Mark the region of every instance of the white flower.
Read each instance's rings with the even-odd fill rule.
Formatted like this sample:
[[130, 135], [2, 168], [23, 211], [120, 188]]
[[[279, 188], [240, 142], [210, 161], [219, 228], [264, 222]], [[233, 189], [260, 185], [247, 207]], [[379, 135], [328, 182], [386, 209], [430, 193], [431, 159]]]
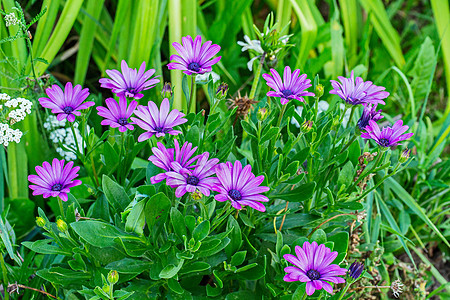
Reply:
[[3, 144], [4, 146], [8, 146], [10, 142], [14, 142], [19, 143], [23, 133], [18, 129], [12, 130], [14, 129], [10, 128], [8, 124], [0, 123], [0, 144]]
[[10, 100], [10, 96], [8, 94], [4, 93], [0, 93], [0, 101], [6, 101]]
[[205, 83], [209, 81], [211, 76], [213, 82], [214, 83], [219, 80], [220, 80], [220, 75], [219, 75], [213, 71], [202, 74], [198, 74], [195, 78], [195, 82], [198, 83]]
[[258, 40], [252, 40], [246, 35], [244, 35], [244, 38], [245, 42], [240, 41], [236, 42], [242, 47], [241, 51], [243, 52], [249, 50], [253, 50], [258, 53], [263, 55], [264, 51], [261, 46], [261, 42]]
[[12, 12], [9, 14], [5, 15], [4, 20], [5, 18], [6, 27], [13, 26], [11, 25], [15, 25], [20, 22], [19, 21], [13, 12]]

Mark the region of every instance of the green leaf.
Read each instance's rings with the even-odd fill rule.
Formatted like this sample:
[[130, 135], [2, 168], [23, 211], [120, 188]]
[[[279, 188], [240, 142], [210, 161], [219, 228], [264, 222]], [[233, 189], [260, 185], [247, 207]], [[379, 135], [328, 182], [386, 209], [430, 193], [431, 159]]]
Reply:
[[144, 208], [147, 201], [144, 199], [137, 203], [131, 210], [131, 211], [127, 217], [125, 228], [127, 232], [134, 232], [138, 234], [139, 235], [143, 235], [143, 228], [145, 224], [145, 219]]
[[239, 250], [242, 244], [242, 236], [241, 229], [238, 222], [237, 221], [231, 214], [228, 218], [227, 227], [227, 231], [231, 229], [231, 233], [230, 233], [229, 237], [231, 241], [230, 242], [225, 249], [225, 253], [227, 254], [227, 257], [231, 257], [235, 252]]
[[114, 209], [118, 213], [123, 212], [130, 202], [129, 198], [123, 187], [118, 184], [106, 175], [103, 175], [102, 180], [102, 184], [103, 190], [107, 199], [109, 203]]
[[65, 251], [60, 248], [60, 247], [48, 244], [53, 241], [50, 239], [45, 239], [43, 240], [38, 240], [34, 242], [28, 242], [30, 241], [22, 242], [24, 246], [37, 253], [44, 254], [58, 254], [67, 256], [71, 256], [72, 254], [71, 252]]
[[413, 77], [411, 84], [415, 100], [424, 99], [427, 93], [430, 77], [434, 73], [435, 65], [435, 49], [432, 40], [427, 36], [421, 46], [418, 54], [416, 60], [415, 58], [414, 66], [408, 74], [408, 75]]
[[197, 261], [187, 264], [185, 264], [179, 273], [182, 275], [192, 273], [196, 273], [201, 272], [207, 270], [211, 267], [208, 263], [201, 261]]
[[164, 223], [168, 215], [170, 207], [171, 207], [171, 203], [167, 196], [162, 193], [158, 193], [150, 198], [147, 203], [145, 207], [145, 215], [148, 226], [151, 230], [154, 225]]
[[68, 261], [69, 266], [75, 271], [83, 271], [83, 272], [87, 271], [86, 265], [80, 253], [75, 253], [73, 257], [73, 260]]
[[40, 270], [36, 272], [37, 275], [45, 280], [54, 284], [61, 285], [65, 287], [69, 285], [74, 284], [80, 286], [84, 284], [92, 278], [92, 274], [88, 272], [80, 272], [67, 269], [60, 267], [51, 267], [53, 268]]
[[238, 266], [242, 264], [245, 260], [247, 252], [248, 251], [238, 251], [240, 252], [236, 252], [231, 258], [231, 262], [229, 263], [233, 266]]
[[113, 270], [114, 270], [120, 273], [127, 274], [131, 274], [136, 275], [148, 270], [151, 268], [152, 264], [151, 262], [145, 260], [139, 259], [123, 258], [123, 259], [110, 263], [104, 267], [106, 268], [104, 269]]
[[281, 194], [277, 194], [269, 195], [269, 198], [273, 198], [280, 199], [292, 202], [302, 202], [311, 198], [312, 194], [313, 195], [316, 184], [315, 182], [311, 182], [303, 184], [302, 184], [293, 190], [292, 190], [287, 193]]
[[122, 231], [116, 227], [107, 223], [102, 222], [98, 221], [89, 220], [85, 221], [81, 221], [72, 223], [70, 225], [75, 232], [82, 238], [87, 242], [92, 245], [98, 247], [113, 247], [115, 244], [114, 239], [120, 237], [127, 238], [131, 237], [137, 239], [137, 238]]
[[183, 236], [187, 236], [187, 232], [185, 223], [184, 218], [182, 214], [179, 210], [174, 207], [172, 207], [170, 211], [170, 217], [171, 223], [174, 229], [175, 234], [182, 240]]
[[319, 229], [315, 231], [311, 237], [310, 241], [315, 241], [319, 244], [325, 244], [327, 241], [326, 233], [321, 229]]
[[178, 281], [172, 278], [171, 277], [168, 281], [168, 285], [169, 289], [176, 293], [181, 295], [182, 294], [184, 293], [184, 289], [181, 286]]
[[210, 229], [210, 224], [209, 220], [205, 220], [200, 223], [200, 224], [196, 226], [193, 232], [193, 236], [196, 241], [201, 241], [208, 236]]
[[177, 266], [170, 264], [164, 267], [162, 271], [160, 272], [159, 277], [165, 279], [171, 278], [175, 276], [181, 268], [183, 266], [184, 260], [180, 260]]
[[348, 161], [344, 166], [340, 172], [338, 178], [337, 183], [338, 189], [341, 185], [345, 185], [347, 188], [352, 183], [354, 178], [353, 173], [354, 175], [354, 169], [353, 165], [351, 161]]

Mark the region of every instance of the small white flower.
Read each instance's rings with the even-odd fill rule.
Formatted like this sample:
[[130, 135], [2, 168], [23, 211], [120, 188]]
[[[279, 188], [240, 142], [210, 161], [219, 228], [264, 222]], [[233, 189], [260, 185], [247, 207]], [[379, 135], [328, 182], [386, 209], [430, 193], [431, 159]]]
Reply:
[[241, 51], [244, 52], [244, 51], [253, 50], [258, 53], [263, 55], [264, 51], [261, 46], [261, 42], [258, 40], [252, 40], [246, 35], [244, 35], [244, 38], [245, 42], [240, 41], [236, 42], [242, 47]]
[[13, 12], [10, 13], [6, 15], [5, 14], [4, 20], [5, 18], [6, 27], [13, 26], [11, 25], [15, 25], [20, 22], [19, 21]]
[[195, 78], [196, 83], [205, 83], [209, 81], [211, 76], [213, 82], [214, 83], [219, 80], [220, 80], [220, 75], [219, 75], [213, 71], [202, 74], [198, 74]]
[[4, 93], [0, 93], [0, 101], [6, 101], [10, 100], [10, 96], [8, 94]]
[[393, 293], [394, 297], [398, 298], [399, 296], [403, 291], [402, 287], [405, 285], [398, 279], [391, 283], [391, 289]]

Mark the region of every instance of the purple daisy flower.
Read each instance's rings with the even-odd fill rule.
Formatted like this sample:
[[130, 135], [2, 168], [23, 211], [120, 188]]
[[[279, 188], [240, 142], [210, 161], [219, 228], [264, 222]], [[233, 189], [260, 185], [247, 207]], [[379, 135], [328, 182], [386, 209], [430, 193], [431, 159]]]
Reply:
[[53, 197], [58, 197], [65, 202], [69, 199], [67, 193], [70, 193], [70, 188], [81, 184], [81, 180], [74, 180], [78, 175], [77, 173], [80, 168], [79, 166], [73, 167], [73, 162], [69, 162], [64, 167], [64, 160], [59, 161], [57, 158], [53, 159], [51, 166], [48, 162], [44, 162], [42, 167], [37, 165], [35, 169], [38, 175], [29, 175], [28, 180], [36, 185], [29, 185], [29, 189], [33, 190], [33, 195], [43, 195], [44, 198]]
[[[156, 147], [152, 148], [153, 155], [149, 157], [149, 160], [156, 166], [162, 169], [167, 172], [172, 171], [176, 169], [180, 170], [181, 169], [190, 170], [196, 167], [195, 165], [191, 165], [202, 155], [193, 156], [197, 148], [197, 147], [192, 148], [192, 144], [187, 142], [184, 143], [180, 150], [178, 139], [174, 139], [175, 148], [166, 148], [162, 143], [158, 142]], [[151, 183], [154, 184], [158, 183], [162, 181], [167, 177], [166, 173], [161, 173], [150, 178]]]
[[339, 76], [338, 79], [342, 82], [338, 82], [334, 80], [331, 80], [331, 83], [334, 89], [330, 91], [330, 94], [336, 94], [347, 103], [352, 105], [356, 105], [366, 103], [379, 104], [377, 103], [386, 104], [383, 100], [389, 96], [389, 92], [386, 92], [384, 87], [374, 85], [371, 81], [364, 82], [361, 77], [354, 78], [354, 73], [352, 70], [350, 78], [346, 78]]
[[219, 161], [219, 159], [215, 158], [209, 160], [209, 152], [204, 152], [193, 170], [182, 168], [180, 164], [170, 164], [174, 170], [166, 173], [166, 184], [176, 189], [175, 193], [176, 197], [182, 197], [187, 192], [192, 193], [198, 190], [205, 196], [209, 196], [210, 192], [217, 183], [217, 177], [211, 177], [215, 172], [215, 167]]
[[233, 207], [237, 209], [242, 209], [242, 206], [249, 206], [259, 211], [264, 212], [266, 208], [261, 202], [266, 202], [270, 201], [267, 197], [260, 194], [268, 191], [270, 187], [260, 186], [264, 179], [263, 175], [256, 177], [251, 171], [251, 165], [246, 165], [243, 169], [240, 161], [236, 161], [234, 165], [230, 162], [219, 164], [216, 168], [216, 174], [218, 178], [219, 184], [214, 187], [215, 192], [216, 191], [220, 193], [214, 197], [216, 200], [221, 202], [230, 200]]
[[212, 71], [212, 65], [216, 64], [221, 58], [220, 56], [213, 59], [211, 58], [220, 51], [221, 47], [215, 44], [211, 45], [212, 41], [207, 41], [202, 46], [202, 39], [200, 35], [197, 35], [194, 42], [191, 36], [182, 37], [182, 45], [176, 42], [172, 44], [180, 55], [171, 55], [169, 60], [174, 61], [167, 65], [169, 69], [177, 69], [182, 70], [186, 75], [201, 74]]
[[287, 104], [289, 100], [294, 99], [302, 102], [304, 101], [303, 96], [314, 96], [314, 94], [305, 90], [310, 87], [311, 87], [310, 80], [306, 78], [308, 76], [305, 74], [300, 75], [300, 70], [296, 69], [292, 74], [290, 67], [286, 66], [284, 70], [283, 81], [275, 69], [271, 69], [270, 71], [272, 75], [268, 74], [262, 74], [263, 78], [267, 81], [267, 85], [275, 91], [269, 91], [266, 96], [279, 97], [282, 105]]
[[98, 114], [106, 119], [101, 122], [101, 125], [108, 125], [113, 128], [119, 128], [119, 132], [124, 132], [128, 129], [133, 131], [134, 127], [128, 120], [133, 113], [137, 105], [137, 101], [132, 100], [127, 108], [127, 101], [125, 97], [121, 97], [119, 100], [119, 105], [113, 98], [108, 98], [105, 100], [107, 108], [100, 106], [95, 108], [98, 110]]
[[122, 60], [121, 65], [122, 74], [117, 70], [106, 70], [106, 73], [112, 78], [102, 78], [98, 81], [101, 83], [101, 87], [110, 89], [119, 97], [128, 97], [138, 99], [142, 98], [144, 96], [141, 91], [150, 89], [154, 87], [160, 80], [155, 78], [149, 79], [155, 73], [155, 69], [151, 69], [145, 72], [146, 64], [145, 62], [142, 63], [138, 71], [135, 69], [129, 68], [125, 60]]
[[391, 147], [397, 145], [399, 142], [410, 138], [415, 133], [403, 133], [410, 128], [406, 125], [403, 126], [403, 120], [398, 120], [392, 127], [386, 126], [381, 130], [376, 122], [370, 119], [369, 125], [365, 127], [366, 132], [361, 132], [361, 137], [367, 139], [372, 139], [379, 145], [383, 147]]
[[369, 121], [372, 120], [376, 122], [384, 117], [380, 115], [382, 111], [381, 109], [377, 111], [376, 109], [377, 105], [376, 104], [374, 105], [370, 103], [367, 103], [362, 105], [364, 106], [363, 112], [361, 117], [358, 121], [357, 124], [360, 129], [361, 130], [365, 130], [364, 129], [368, 124], [369, 126]]
[[185, 115], [176, 109], [170, 110], [170, 105], [169, 100], [166, 98], [162, 101], [160, 110], [153, 101], [149, 101], [147, 106], [139, 105], [134, 113], [138, 118], [131, 117], [132, 121], [141, 128], [147, 131], [138, 137], [138, 141], [141, 142], [148, 139], [155, 134], [157, 138], [165, 136], [166, 133], [172, 135], [177, 135], [183, 132], [178, 130], [174, 130], [173, 127], [180, 125], [188, 121], [184, 117]]
[[290, 254], [286, 254], [283, 256], [285, 260], [293, 264], [295, 266], [289, 266], [284, 269], [287, 273], [284, 277], [284, 281], [289, 282], [299, 281], [302, 282], [306, 282], [306, 293], [310, 296], [317, 290], [323, 289], [332, 295], [333, 289], [330, 283], [343, 283], [346, 281], [338, 275], [346, 275], [347, 269], [339, 267], [337, 264], [331, 264], [337, 256], [339, 252], [333, 251], [333, 252], [323, 244], [319, 245], [315, 241], [310, 244], [307, 240], [303, 245], [303, 247], [295, 246], [295, 250], [296, 256]]
[[89, 95], [88, 88], [82, 89], [81, 85], [77, 85], [73, 87], [71, 82], [68, 82], [65, 86], [64, 92], [58, 85], [54, 85], [51, 87], [46, 89], [46, 93], [49, 98], [43, 97], [39, 99], [40, 104], [44, 107], [51, 109], [53, 114], [57, 114], [57, 120], [61, 121], [66, 118], [70, 122], [74, 122], [76, 116], [81, 116], [80, 110], [86, 109], [95, 104], [93, 101], [83, 102]]

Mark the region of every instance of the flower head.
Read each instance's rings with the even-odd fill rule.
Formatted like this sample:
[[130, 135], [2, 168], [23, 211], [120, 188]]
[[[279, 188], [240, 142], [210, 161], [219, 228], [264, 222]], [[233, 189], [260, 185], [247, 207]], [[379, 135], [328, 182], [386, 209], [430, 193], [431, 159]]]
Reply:
[[185, 115], [176, 109], [170, 110], [170, 105], [169, 100], [166, 98], [162, 101], [160, 110], [153, 101], [149, 101], [147, 106], [139, 105], [134, 113], [137, 117], [131, 117], [132, 121], [141, 128], [147, 131], [138, 137], [138, 141], [141, 142], [148, 139], [155, 134], [158, 137], [163, 137], [166, 133], [172, 135], [177, 135], [183, 132], [178, 130], [174, 130], [173, 127], [180, 125], [188, 121], [184, 117]]
[[397, 280], [393, 281], [390, 287], [394, 296], [394, 297], [398, 298], [403, 291], [403, 287], [404, 285], [398, 278]]
[[348, 276], [350, 276], [354, 280], [358, 279], [361, 275], [364, 269], [364, 264], [356, 261], [352, 263], [348, 270]]
[[209, 152], [204, 152], [193, 170], [184, 169], [178, 164], [172, 164], [174, 171], [170, 171], [166, 173], [166, 181], [168, 185], [176, 189], [175, 195], [178, 197], [182, 197], [187, 192], [193, 193], [199, 190], [204, 196], [209, 196], [210, 192], [217, 183], [217, 178], [213, 176], [215, 172], [215, 167], [219, 161], [217, 158], [209, 159]]
[[117, 70], [106, 70], [106, 73], [112, 78], [102, 78], [98, 81], [101, 83], [101, 87], [110, 89], [119, 97], [128, 97], [138, 99], [142, 98], [144, 96], [141, 91], [150, 89], [154, 87], [160, 80], [155, 78], [150, 79], [155, 72], [155, 70], [151, 69], [145, 72], [146, 66], [145, 62], [142, 63], [138, 71], [135, 69], [129, 68], [125, 60], [122, 60], [121, 65], [122, 74]]
[[81, 167], [73, 167], [73, 162], [69, 162], [64, 166], [65, 160], [53, 159], [51, 166], [48, 162], [44, 162], [42, 167], [37, 165], [35, 169], [38, 175], [29, 175], [27, 179], [35, 185], [29, 185], [29, 189], [33, 190], [33, 195], [43, 195], [44, 198], [53, 197], [58, 197], [65, 201], [69, 200], [67, 193], [70, 193], [70, 188], [81, 184], [81, 180], [74, 180], [78, 175], [78, 171]]
[[19, 20], [13, 12], [10, 13], [5, 15], [4, 19], [5, 21], [5, 26], [7, 27], [15, 25], [21, 22]]
[[89, 95], [88, 88], [82, 89], [81, 85], [77, 85], [73, 87], [71, 82], [68, 82], [65, 86], [64, 92], [58, 85], [54, 85], [51, 87], [46, 89], [46, 93], [49, 98], [44, 97], [39, 99], [40, 104], [44, 107], [51, 109], [53, 113], [57, 114], [57, 120], [61, 121], [66, 118], [69, 122], [75, 122], [75, 116], [81, 116], [80, 110], [86, 109], [95, 104], [93, 101], [83, 102]]
[[330, 91], [330, 94], [336, 94], [347, 103], [352, 105], [356, 105], [365, 103], [369, 103], [378, 104], [378, 103], [385, 104], [383, 100], [389, 96], [389, 92], [386, 92], [384, 87], [380, 87], [375, 85], [370, 81], [364, 82], [361, 77], [354, 78], [354, 73], [352, 70], [350, 78], [346, 78], [339, 76], [340, 83], [334, 80], [331, 80], [331, 83], [334, 89]]
[[125, 97], [121, 97], [118, 104], [113, 98], [108, 98], [105, 100], [107, 108], [99, 106], [95, 108], [98, 110], [98, 114], [106, 119], [101, 122], [101, 125], [108, 125], [113, 128], [119, 128], [119, 132], [124, 132], [129, 129], [129, 130], [133, 130], [134, 126], [129, 123], [128, 120], [133, 113], [137, 105], [137, 101], [132, 100], [127, 108], [127, 101]]
[[414, 134], [412, 133], [404, 133], [409, 127], [405, 125], [403, 127], [403, 121], [399, 120], [391, 127], [387, 126], [381, 130], [376, 122], [370, 119], [369, 125], [365, 127], [366, 132], [362, 132], [361, 137], [367, 139], [372, 139], [379, 145], [383, 147], [391, 147], [397, 145], [401, 141], [408, 139]]
[[254, 99], [250, 99], [247, 95], [243, 96], [241, 96], [240, 92], [238, 92], [238, 96], [228, 99], [229, 103], [229, 109], [233, 110], [236, 106], [237, 108], [236, 113], [237, 115], [242, 117], [246, 117], [249, 112], [253, 109], [253, 105], [259, 102], [260, 101], [255, 101]]
[[317, 290], [323, 289], [329, 293], [333, 293], [333, 289], [330, 283], [343, 283], [346, 281], [339, 275], [345, 275], [347, 270], [338, 266], [337, 264], [331, 264], [337, 256], [339, 252], [333, 251], [333, 252], [323, 244], [319, 245], [315, 242], [309, 243], [307, 240], [303, 245], [303, 247], [295, 246], [295, 251], [296, 255], [286, 254], [282, 257], [295, 266], [289, 266], [284, 269], [287, 273], [284, 277], [284, 281], [289, 282], [299, 281], [306, 282], [306, 293], [310, 296]]
[[[186, 141], [180, 149], [178, 139], [174, 139], [175, 148], [166, 148], [162, 143], [158, 142], [156, 147], [152, 148], [153, 155], [149, 157], [149, 160], [156, 166], [162, 169], [167, 172], [172, 171], [175, 169], [181, 170], [180, 169], [190, 170], [196, 167], [192, 164], [201, 156], [199, 155], [193, 156], [197, 148], [198, 147], [192, 147], [192, 144]], [[150, 178], [151, 183], [155, 184], [162, 181], [167, 177], [166, 173], [162, 173], [157, 175]]]
[[214, 197], [218, 201], [231, 201], [232, 206], [237, 209], [242, 209], [243, 206], [249, 206], [257, 210], [264, 212], [266, 208], [261, 202], [266, 202], [270, 201], [267, 197], [260, 194], [268, 191], [270, 187], [260, 186], [264, 179], [264, 176], [260, 176], [256, 177], [251, 171], [251, 165], [246, 165], [243, 169], [240, 161], [236, 161], [234, 165], [230, 162], [219, 164], [216, 168], [216, 174], [218, 178], [218, 183], [214, 188], [214, 190], [220, 193]]
[[399, 158], [399, 162], [404, 163], [409, 159], [411, 151], [411, 149], [405, 148], [401, 153]]
[[179, 55], [171, 55], [170, 59], [172, 62], [167, 65], [169, 69], [177, 69], [182, 70], [186, 75], [201, 74], [212, 71], [212, 65], [216, 64], [221, 58], [221, 56], [212, 59], [212, 57], [218, 53], [220, 49], [220, 46], [215, 44], [211, 45], [212, 41], [207, 41], [202, 46], [202, 39], [200, 35], [197, 35], [194, 41], [190, 35], [182, 38], [182, 45], [176, 42], [172, 44], [177, 51]]
[[362, 105], [364, 106], [363, 112], [361, 117], [358, 121], [357, 124], [360, 129], [360, 130], [364, 130], [365, 127], [369, 125], [369, 121], [372, 120], [376, 122], [384, 117], [382, 116], [381, 115], [381, 109], [377, 111], [376, 109], [377, 105], [377, 104], [374, 105], [370, 103], [366, 103]]
[[300, 75], [300, 70], [296, 69], [292, 74], [290, 67], [286, 66], [284, 70], [283, 81], [275, 69], [271, 69], [270, 71], [272, 75], [268, 74], [262, 74], [263, 78], [267, 81], [267, 85], [275, 90], [267, 92], [267, 96], [277, 97], [281, 98], [281, 104], [283, 105], [289, 102], [289, 100], [294, 99], [299, 101], [303, 101], [303, 96], [314, 96], [314, 94], [305, 90], [312, 86], [309, 79], [307, 79], [307, 75], [305, 74]]

